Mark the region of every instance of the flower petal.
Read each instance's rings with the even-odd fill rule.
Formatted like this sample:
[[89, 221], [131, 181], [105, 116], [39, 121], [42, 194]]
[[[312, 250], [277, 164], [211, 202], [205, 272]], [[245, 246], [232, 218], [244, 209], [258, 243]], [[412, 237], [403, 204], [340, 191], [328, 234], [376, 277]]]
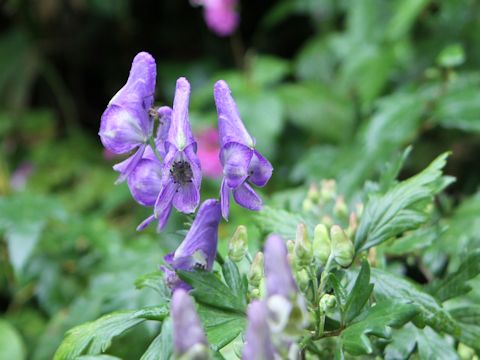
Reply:
[[155, 220], [155, 216], [153, 215], [152, 215], [148, 217], [138, 225], [136, 229], [137, 231], [141, 231], [145, 229], [151, 222]]
[[146, 115], [134, 110], [134, 109], [114, 105], [107, 107], [102, 116], [99, 135], [105, 148], [116, 154], [121, 154], [128, 153], [140, 144], [146, 142], [148, 138], [148, 134], [144, 133], [141, 123], [142, 121], [142, 117]]
[[144, 206], [153, 206], [157, 198], [161, 188], [161, 182], [162, 178], [161, 173], [161, 163], [157, 160], [151, 160], [143, 158], [139, 162], [128, 178], [128, 185], [133, 198], [140, 204]]
[[246, 129], [242, 121], [236, 104], [231, 94], [231, 92], [226, 82], [222, 80], [215, 82], [214, 89], [214, 95], [218, 116], [218, 125], [220, 137], [220, 145], [222, 146], [229, 142], [238, 142], [254, 148], [255, 142]]
[[178, 150], [182, 150], [193, 142], [194, 140], [191, 130], [189, 120], [189, 114], [188, 110], [190, 93], [190, 83], [183, 77], [177, 80], [173, 107], [171, 124], [168, 133], [168, 142], [175, 145]]
[[268, 182], [273, 172], [273, 168], [269, 161], [265, 158], [257, 151], [255, 149], [252, 159], [250, 163], [248, 173], [249, 171], [249, 181], [257, 186], [262, 187]]
[[226, 183], [225, 179], [222, 181], [220, 193], [221, 205], [221, 210], [223, 218], [228, 221], [229, 214], [230, 200], [230, 189]]
[[154, 211], [155, 217], [159, 219], [159, 223], [158, 230], [162, 230], [166, 223], [170, 214], [172, 206], [172, 201], [176, 191], [177, 185], [170, 181], [164, 175], [164, 180], [162, 183], [162, 187], [154, 205]]
[[198, 205], [200, 200], [200, 193], [198, 188], [193, 181], [183, 186], [179, 186], [173, 198], [173, 204], [176, 209], [181, 212], [186, 214], [193, 213]]
[[233, 196], [236, 202], [241, 206], [250, 210], [257, 211], [262, 208], [262, 201], [260, 197], [256, 193], [246, 182], [241, 185], [233, 190]]
[[251, 303], [248, 308], [248, 326], [246, 332], [246, 341], [243, 349], [242, 360], [254, 360], [258, 359], [267, 360], [275, 360], [275, 352], [271, 338], [268, 320], [269, 316], [268, 308], [265, 303], [257, 300]]
[[125, 160], [113, 166], [113, 170], [120, 172], [120, 176], [118, 178], [115, 183], [116, 184], [120, 183], [126, 180], [131, 173], [136, 167], [140, 161], [144, 153], [146, 146], [145, 144], [142, 144], [137, 150], [134, 154]]
[[223, 165], [223, 172], [228, 186], [232, 189], [237, 187], [245, 181], [248, 176], [248, 170], [253, 154], [253, 150], [246, 146], [236, 142], [231, 142], [224, 145], [221, 149], [220, 157]]

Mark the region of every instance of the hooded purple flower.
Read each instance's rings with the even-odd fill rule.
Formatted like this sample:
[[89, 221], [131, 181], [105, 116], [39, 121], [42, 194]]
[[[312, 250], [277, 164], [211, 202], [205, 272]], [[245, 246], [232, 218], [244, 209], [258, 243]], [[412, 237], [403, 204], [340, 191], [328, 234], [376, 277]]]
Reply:
[[198, 316], [195, 310], [194, 303], [186, 291], [180, 289], [175, 291], [172, 297], [171, 308], [171, 312], [173, 324], [173, 329], [174, 351], [176, 358], [180, 358], [185, 355], [185, 358], [192, 359], [208, 359], [208, 343]]
[[172, 206], [182, 213], [190, 213], [194, 212], [198, 205], [200, 199], [201, 171], [199, 159], [196, 154], [197, 146], [192, 134], [189, 122], [188, 109], [190, 90], [190, 83], [184, 78], [179, 78], [177, 81], [171, 121], [167, 136], [165, 143], [165, 155], [162, 167], [162, 175], [159, 193], [154, 205], [154, 215], [159, 220], [158, 229], [163, 229], [171, 212]]
[[[218, 200], [210, 199], [203, 202], [191, 227], [185, 238], [178, 248], [172, 253], [165, 256], [165, 261], [175, 270], [179, 269], [188, 271], [196, 269], [211, 271], [216, 256], [218, 235], [218, 228], [221, 218], [221, 210]], [[163, 267], [166, 276], [166, 280], [170, 287], [174, 289], [179, 287], [188, 288], [188, 286], [180, 281], [169, 268]]]
[[272, 234], [266, 240], [264, 252], [265, 271], [267, 295], [268, 295], [267, 303], [270, 313], [270, 324], [272, 332], [277, 333], [282, 333], [289, 336], [298, 336], [308, 323], [308, 314], [305, 301], [301, 293], [299, 293], [297, 285], [294, 279], [287, 255], [288, 255], [286, 244], [278, 235]]
[[204, 17], [207, 24], [210, 29], [220, 36], [227, 36], [233, 33], [236, 29], [239, 22], [239, 17], [236, 8], [238, 0], [192, 0], [192, 3], [204, 6]]
[[127, 82], [110, 101], [102, 116], [99, 134], [102, 142], [106, 149], [116, 154], [126, 154], [136, 149], [135, 153], [124, 161], [114, 166], [115, 170], [121, 172], [117, 182], [124, 181], [135, 168], [142, 157], [153, 130], [153, 122], [150, 117], [149, 112], [153, 105], [156, 79], [156, 66], [155, 61], [151, 55], [145, 52], [135, 55]]
[[254, 301], [249, 305], [248, 312], [248, 326], [246, 332], [246, 342], [243, 351], [242, 360], [275, 360], [275, 352], [270, 333], [268, 322], [268, 310], [264, 302]]
[[225, 219], [228, 219], [229, 211], [229, 200], [231, 191], [235, 200], [240, 206], [252, 210], [260, 210], [262, 206], [262, 201], [250, 185], [250, 183], [260, 187], [264, 186], [271, 177], [273, 169], [271, 164], [259, 152], [255, 150], [255, 141], [247, 131], [241, 119], [236, 105], [231, 95], [230, 89], [225, 81], [221, 80], [214, 85], [214, 94], [218, 117], [218, 123], [220, 138], [220, 159], [223, 166], [223, 170], [224, 178], [222, 182], [220, 194], [221, 198], [222, 214]]

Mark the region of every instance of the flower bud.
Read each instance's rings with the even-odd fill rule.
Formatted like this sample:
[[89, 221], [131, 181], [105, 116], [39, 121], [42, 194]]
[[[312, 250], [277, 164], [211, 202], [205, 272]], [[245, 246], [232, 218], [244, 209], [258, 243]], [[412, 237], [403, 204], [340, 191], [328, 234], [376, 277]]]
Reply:
[[250, 284], [254, 287], [258, 287], [260, 284], [264, 274], [263, 270], [264, 264], [264, 257], [262, 252], [258, 252], [255, 256], [251, 265], [248, 275], [248, 280]]
[[353, 238], [355, 234], [358, 227], [358, 218], [356, 213], [352, 212], [349, 217], [349, 225], [346, 231], [347, 235], [351, 238]]
[[293, 254], [294, 253], [295, 243], [293, 240], [289, 240], [286, 242], [287, 248], [287, 250], [289, 254]]
[[334, 259], [340, 266], [344, 267], [348, 267], [352, 263], [354, 256], [354, 248], [353, 244], [341, 227], [337, 225], [333, 225], [330, 231], [330, 235], [332, 244], [332, 250]]
[[313, 247], [312, 245], [313, 250], [313, 254], [316, 259], [323, 265], [325, 265], [330, 255], [331, 251], [331, 243], [327, 228], [324, 224], [318, 224], [315, 228], [314, 232]]
[[335, 180], [324, 180], [321, 182], [320, 197], [321, 201], [326, 202], [334, 199], [336, 195], [336, 184]]
[[237, 228], [229, 243], [228, 255], [231, 260], [235, 262], [239, 262], [243, 259], [248, 248], [248, 243], [247, 230], [245, 226], [241, 225], [237, 227]]
[[329, 311], [335, 308], [336, 304], [336, 299], [334, 295], [328, 294], [324, 294], [320, 300], [319, 305], [320, 311], [324, 314]]
[[250, 295], [250, 299], [260, 299], [261, 295], [261, 292], [259, 288], [253, 288], [252, 290], [251, 288], [249, 295]]
[[332, 227], [334, 223], [332, 217], [327, 215], [324, 215], [321, 219], [321, 221], [319, 221], [327, 227], [327, 228], [331, 228]]
[[301, 269], [301, 270], [296, 272], [295, 276], [297, 281], [298, 287], [299, 285], [300, 290], [305, 291], [308, 287], [310, 279], [307, 271], [305, 270], [307, 269]]
[[314, 204], [311, 199], [307, 198], [303, 200], [302, 204], [302, 208], [304, 212], [309, 212], [314, 208]]
[[344, 196], [338, 196], [335, 202], [335, 204], [333, 210], [334, 214], [337, 218], [346, 219], [348, 215], [348, 209], [343, 197]]
[[307, 195], [307, 199], [308, 199], [313, 202], [313, 203], [318, 201], [320, 197], [320, 193], [318, 187], [315, 183], [311, 183], [313, 184], [310, 184], [309, 189]]
[[313, 258], [312, 249], [312, 245], [310, 240], [308, 234], [305, 224], [299, 224], [297, 228], [295, 244], [294, 248], [295, 254], [300, 266], [307, 266], [311, 263]]
[[364, 206], [363, 203], [359, 203], [355, 205], [356, 209], [356, 213], [359, 220], [362, 216], [364, 210]]

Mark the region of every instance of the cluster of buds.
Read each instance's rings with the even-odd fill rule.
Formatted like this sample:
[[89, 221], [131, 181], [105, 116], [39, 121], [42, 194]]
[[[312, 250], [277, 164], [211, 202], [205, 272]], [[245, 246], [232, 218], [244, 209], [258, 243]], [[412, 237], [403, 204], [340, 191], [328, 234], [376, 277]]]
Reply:
[[261, 297], [262, 291], [261, 291], [264, 281], [264, 254], [261, 252], [257, 252], [253, 260], [248, 273], [249, 290], [249, 294], [251, 299], [257, 299]]
[[333, 225], [329, 232], [325, 224], [320, 224], [315, 227], [314, 233], [313, 248], [314, 257], [318, 260], [320, 264], [325, 265], [330, 257], [339, 265], [343, 267], [348, 267], [352, 263], [355, 253], [354, 245], [344, 230], [339, 225]]
[[231, 260], [237, 263], [239, 263], [243, 260], [246, 255], [248, 251], [248, 236], [246, 227], [240, 224], [237, 228], [234, 234], [230, 240], [228, 246], [228, 255]]

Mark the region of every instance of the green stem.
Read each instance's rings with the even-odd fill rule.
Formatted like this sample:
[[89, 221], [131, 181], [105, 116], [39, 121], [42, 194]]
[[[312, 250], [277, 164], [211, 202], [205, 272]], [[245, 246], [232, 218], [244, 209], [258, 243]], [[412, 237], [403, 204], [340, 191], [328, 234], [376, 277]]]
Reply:
[[334, 258], [332, 253], [330, 255], [322, 272], [321, 277], [320, 285], [318, 289], [318, 298], [321, 298], [322, 293], [323, 293], [326, 282], [327, 276], [329, 273], [332, 267]]
[[148, 140], [148, 144], [149, 144], [158, 160], [161, 162], [163, 161], [163, 159], [157, 149], [153, 135], [151, 136], [150, 136]]

